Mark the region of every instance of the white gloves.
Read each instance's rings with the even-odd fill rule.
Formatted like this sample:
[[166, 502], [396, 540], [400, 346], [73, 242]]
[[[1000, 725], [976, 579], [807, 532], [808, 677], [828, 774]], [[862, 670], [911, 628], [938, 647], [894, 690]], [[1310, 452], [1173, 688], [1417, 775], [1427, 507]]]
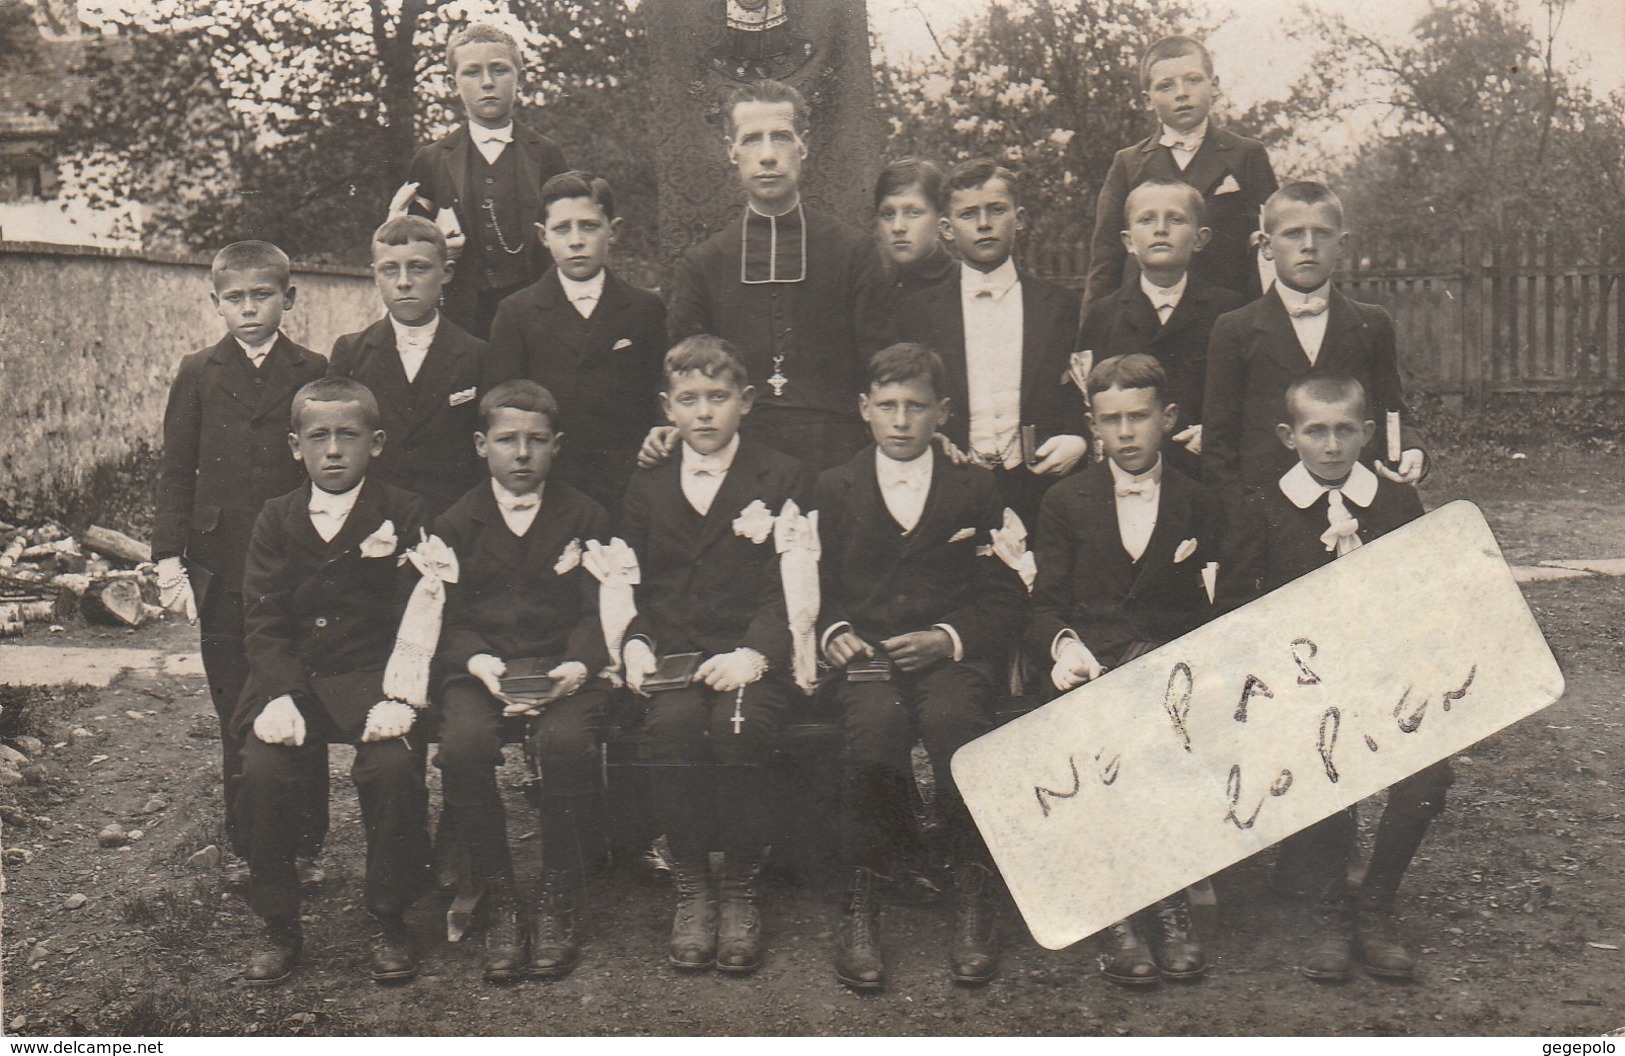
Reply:
[[506, 663], [494, 655], [481, 653], [471, 656], [467, 662], [466, 667], [469, 674], [481, 682], [491, 695], [499, 700], [504, 700], [501, 688], [500, 679], [506, 671]]
[[644, 680], [655, 672], [658, 662], [648, 642], [641, 638], [635, 638], [623, 643], [622, 652], [626, 683], [633, 691], [643, 695], [642, 687]]
[[197, 624], [198, 612], [193, 590], [181, 559], [177, 557], [168, 557], [159, 561], [156, 568], [160, 605], [168, 611], [185, 615], [189, 623]]
[[1190, 454], [1200, 456], [1202, 448], [1202, 428], [1201, 424], [1194, 424], [1175, 434], [1171, 438], [1172, 442], [1183, 443]]
[[1098, 678], [1104, 673], [1104, 669], [1088, 648], [1079, 639], [1067, 638], [1059, 647], [1051, 674], [1052, 682], [1057, 689], [1063, 692]]
[[1062, 434], [1051, 437], [1035, 450], [1038, 461], [1028, 468], [1035, 474], [1059, 476], [1066, 475], [1088, 453], [1089, 445], [1085, 437], [1069, 434]]
[[403, 736], [410, 731], [415, 721], [416, 713], [411, 706], [397, 700], [382, 700], [374, 705], [369, 711], [361, 738], [363, 743], [381, 741]]
[[291, 696], [283, 695], [272, 700], [262, 711], [253, 724], [253, 731], [256, 737], [264, 743], [294, 747], [303, 745], [306, 734], [306, 726], [303, 717]]
[[767, 671], [768, 663], [760, 653], [748, 648], [740, 647], [730, 652], [715, 655], [705, 660], [696, 671], [695, 679], [706, 684], [712, 689], [719, 692], [735, 691], [760, 679]]

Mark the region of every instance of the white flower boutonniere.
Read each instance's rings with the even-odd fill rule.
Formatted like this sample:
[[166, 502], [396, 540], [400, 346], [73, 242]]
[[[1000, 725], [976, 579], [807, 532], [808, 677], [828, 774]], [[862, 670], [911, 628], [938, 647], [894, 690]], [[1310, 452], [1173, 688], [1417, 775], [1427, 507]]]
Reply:
[[365, 559], [391, 557], [397, 552], [398, 542], [392, 520], [386, 519], [374, 532], [363, 540], [360, 545], [360, 556]]
[[732, 526], [736, 535], [750, 539], [754, 544], [761, 544], [770, 536], [773, 530], [775, 518], [760, 499], [751, 502], [735, 519]]
[[555, 575], [564, 575], [577, 567], [581, 564], [583, 548], [579, 538], [572, 538], [562, 551], [554, 567]]

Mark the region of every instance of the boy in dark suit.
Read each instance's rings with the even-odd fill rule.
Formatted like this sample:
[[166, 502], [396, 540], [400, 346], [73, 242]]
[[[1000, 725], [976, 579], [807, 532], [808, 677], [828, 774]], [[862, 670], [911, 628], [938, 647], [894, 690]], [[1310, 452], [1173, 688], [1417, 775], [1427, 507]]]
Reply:
[[[1087, 452], [1081, 396], [1063, 387], [1078, 328], [1077, 295], [1044, 280], [1020, 273], [1012, 258], [1018, 234], [1026, 227], [1015, 174], [988, 159], [963, 162], [948, 173], [942, 230], [962, 255], [958, 281], [949, 280], [907, 294], [898, 305], [896, 328], [899, 339], [922, 343], [940, 354], [947, 369], [947, 395], [955, 412], [943, 432], [970, 461], [993, 469], [1002, 495], [1026, 526], [1034, 525], [1043, 491], [1056, 479], [1070, 472]], [[1033, 426], [1036, 440], [1028, 462], [1020, 436], [1025, 426]]]
[[1360, 381], [1373, 411], [1401, 414], [1401, 456], [1395, 469], [1381, 463], [1383, 449], [1373, 441], [1361, 458], [1389, 480], [1413, 485], [1424, 475], [1425, 459], [1420, 440], [1409, 424], [1397, 362], [1393, 321], [1382, 307], [1352, 301], [1332, 287], [1331, 278], [1347, 239], [1340, 199], [1325, 185], [1304, 181], [1287, 184], [1269, 198], [1264, 210], [1265, 256], [1273, 262], [1278, 279], [1268, 294], [1216, 321], [1209, 345], [1202, 448], [1202, 481], [1230, 503], [1245, 492], [1270, 489], [1295, 460], [1275, 437], [1286, 391], [1295, 379], [1311, 373], [1343, 373]]
[[326, 378], [304, 385], [293, 399], [289, 443], [310, 478], [307, 484], [265, 504], [256, 522], [246, 561], [247, 631], [250, 677], [234, 721], [243, 739], [244, 785], [242, 803], [251, 870], [250, 903], [267, 924], [267, 946], [253, 954], [244, 977], [250, 985], [275, 985], [292, 973], [301, 953], [300, 890], [295, 860], [302, 836], [299, 814], [287, 807], [310, 794], [304, 784], [312, 761], [326, 763], [325, 744], [341, 740], [357, 747], [353, 770], [368, 843], [364, 902], [383, 932], [372, 951], [371, 977], [379, 982], [410, 979], [418, 972], [404, 915], [421, 890], [427, 875], [425, 740], [407, 740], [417, 714], [411, 706], [385, 696], [383, 682], [411, 579], [399, 569], [400, 540], [415, 540], [424, 521], [419, 497], [366, 476], [384, 444], [378, 408], [368, 388], [350, 378]]
[[858, 400], [876, 443], [843, 466], [822, 473], [816, 491], [821, 545], [822, 652], [835, 671], [832, 694], [840, 709], [844, 740], [840, 822], [843, 865], [854, 873], [847, 916], [838, 932], [835, 968], [839, 980], [855, 990], [879, 990], [885, 983], [878, 931], [877, 881], [888, 869], [891, 852], [885, 815], [905, 799], [915, 738], [923, 739], [935, 769], [937, 805], [948, 831], [955, 861], [956, 918], [949, 970], [956, 983], [985, 984], [996, 972], [991, 860], [953, 781], [948, 762], [958, 748], [991, 729], [990, 709], [1003, 679], [1002, 667], [1024, 616], [1026, 590], [1020, 576], [991, 552], [993, 532], [1002, 528], [1004, 508], [993, 475], [977, 466], [957, 465], [931, 442], [949, 411], [942, 360], [922, 345], [895, 345], [873, 357], [869, 388]]
[[[1285, 422], [1278, 424], [1278, 438], [1299, 460], [1272, 487], [1247, 494], [1230, 528], [1218, 578], [1217, 608], [1226, 612], [1281, 586], [1422, 515], [1424, 509], [1414, 488], [1374, 474], [1359, 459], [1375, 430], [1361, 382], [1349, 376], [1319, 373], [1293, 380], [1284, 397]], [[1281, 872], [1306, 876], [1316, 897], [1316, 931], [1300, 970], [1314, 980], [1340, 981], [1348, 977], [1354, 951], [1371, 974], [1386, 978], [1411, 979], [1416, 961], [1400, 941], [1392, 915], [1398, 887], [1433, 818], [1442, 811], [1453, 775], [1447, 758], [1391, 786], [1371, 858], [1352, 908], [1347, 889], [1348, 862], [1357, 830], [1352, 806], [1284, 840], [1280, 852]]]
[[641, 440], [656, 422], [661, 361], [666, 349], [665, 308], [657, 295], [629, 285], [606, 266], [621, 225], [608, 181], [581, 171], [554, 176], [543, 188], [541, 234], [555, 266], [531, 286], [502, 302], [493, 321], [485, 371], [485, 387], [516, 377], [529, 378], [545, 385], [562, 406], [562, 428], [571, 438], [560, 454], [555, 474], [611, 510], [619, 509]]
[[1170, 180], [1149, 180], [1132, 189], [1125, 205], [1123, 243], [1138, 265], [1138, 274], [1127, 278], [1119, 290], [1086, 306], [1076, 345], [1097, 360], [1142, 352], [1158, 360], [1167, 375], [1167, 401], [1179, 407], [1179, 431], [1170, 438], [1174, 443], [1162, 451], [1167, 463], [1193, 479], [1199, 477], [1207, 345], [1216, 318], [1245, 304], [1242, 295], [1210, 283], [1192, 270], [1192, 260], [1201, 254], [1210, 237], [1200, 193], [1186, 183]]
[[375, 393], [388, 443], [372, 470], [377, 478], [422, 496], [429, 519], [439, 515], [474, 485], [481, 469], [470, 440], [477, 427], [477, 396], [484, 343], [470, 335], [438, 310], [441, 291], [453, 271], [444, 236], [435, 224], [418, 216], [390, 218], [375, 233], [372, 244], [373, 274], [388, 315], [361, 332], [340, 337], [334, 345], [329, 374], [358, 379]]
[[957, 272], [956, 261], [944, 245], [941, 221], [945, 173], [935, 162], [915, 157], [903, 157], [887, 163], [878, 175], [874, 195], [877, 240], [894, 289], [901, 295], [942, 282]]
[[[1050, 679], [1056, 690], [1067, 691], [1194, 629], [1209, 618], [1211, 608], [1201, 573], [1207, 554], [1216, 553], [1221, 536], [1216, 507], [1201, 486], [1161, 459], [1162, 442], [1178, 421], [1178, 408], [1168, 400], [1168, 378], [1161, 365], [1149, 355], [1136, 353], [1100, 361], [1087, 377], [1091, 428], [1103, 447], [1107, 461], [1057, 483], [1044, 497], [1035, 554], [1037, 570], [1027, 641], [1028, 655], [1053, 659]], [[1188, 903], [1183, 893], [1161, 900], [1143, 914], [1119, 922], [1102, 933], [1102, 971], [1108, 980], [1126, 986], [1155, 984], [1159, 977], [1191, 981], [1205, 973], [1206, 956], [1190, 926]]]
[[[244, 639], [243, 569], [255, 518], [266, 501], [299, 486], [302, 472], [287, 450], [286, 434], [292, 398], [300, 386], [323, 375], [327, 364], [321, 356], [290, 341], [280, 330], [281, 319], [296, 299], [287, 256], [269, 242], [245, 241], [226, 246], [211, 263], [212, 300], [229, 333], [211, 347], [184, 357], [171, 387], [163, 423], [164, 441], [152, 541], [162, 604], [201, 623], [201, 655], [221, 731], [225, 825], [229, 850], [228, 879], [240, 883], [247, 875], [239, 857], [248, 851], [235, 807], [241, 783], [241, 740], [231, 723], [249, 671]], [[300, 852], [305, 879], [319, 883], [320, 871], [314, 864], [327, 830], [326, 758], [312, 765], [303, 812], [305, 835]]]
[[454, 31], [447, 45], [447, 67], [451, 83], [463, 103], [466, 121], [449, 135], [418, 150], [408, 167], [408, 184], [398, 192], [391, 211], [410, 211], [437, 219], [447, 233], [460, 266], [446, 288], [445, 311], [461, 328], [484, 340], [500, 301], [535, 281], [548, 265], [535, 228], [542, 217], [541, 188], [549, 178], [568, 169], [563, 153], [551, 139], [513, 120], [521, 71], [518, 43], [507, 33], [489, 24], [473, 23]]
[[[575, 913], [596, 824], [599, 736], [607, 690], [598, 676], [610, 660], [598, 618], [598, 586], [580, 562], [586, 543], [608, 536], [608, 517], [599, 505], [566, 483], [547, 480], [563, 435], [554, 427], [559, 411], [550, 393], [530, 380], [499, 384], [480, 400], [476, 449], [489, 468], [490, 479], [474, 488], [436, 521], [434, 532], [457, 554], [459, 577], [448, 589], [438, 660], [443, 670], [440, 766], [445, 810], [490, 901], [484, 978], [505, 983], [526, 974], [555, 978], [571, 971], [579, 959]], [[507, 716], [535, 717], [527, 736], [544, 778], [538, 825], [544, 869], [539, 911], [533, 916], [517, 901], [496, 769], [502, 760], [502, 719]], [[520, 699], [504, 688], [503, 676], [521, 669], [546, 677], [546, 690]]]
[[1209, 52], [1201, 42], [1188, 36], [1171, 36], [1155, 42], [1147, 51], [1141, 67], [1141, 82], [1160, 125], [1159, 131], [1115, 154], [1097, 203], [1085, 302], [1110, 296], [1135, 271], [1116, 232], [1128, 192], [1147, 179], [1179, 180], [1201, 192], [1213, 235], [1210, 246], [1195, 261], [1192, 270], [1214, 285], [1225, 287], [1250, 300], [1260, 295], [1261, 288], [1252, 239], [1258, 229], [1260, 205], [1278, 186], [1264, 145], [1209, 123], [1209, 112], [1220, 87]]
[[[641, 581], [635, 592], [638, 613], [629, 627], [623, 653], [627, 684], [640, 693], [659, 656], [696, 652], [705, 656], [689, 685], [652, 694], [645, 717], [655, 767], [651, 775], [651, 808], [674, 858], [677, 898], [669, 960], [678, 968], [750, 972], [761, 966], [761, 930], [755, 898], [763, 844], [761, 767], [779, 740], [781, 722], [796, 690], [791, 675], [792, 644], [772, 525], [790, 499], [807, 508], [811, 481], [803, 464], [737, 433], [754, 397], [745, 369], [726, 342], [706, 334], [680, 341], [665, 358], [666, 385], [660, 401], [682, 440], [678, 455], [661, 465], [634, 475], [619, 532], [639, 558]], [[720, 903], [711, 881], [708, 854], [714, 848], [726, 852]]]

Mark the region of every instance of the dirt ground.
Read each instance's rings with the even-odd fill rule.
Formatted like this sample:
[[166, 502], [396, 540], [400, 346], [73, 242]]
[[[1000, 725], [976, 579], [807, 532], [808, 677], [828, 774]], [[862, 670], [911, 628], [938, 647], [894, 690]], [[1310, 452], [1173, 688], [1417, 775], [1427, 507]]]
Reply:
[[[38, 711], [47, 744], [30, 783], [0, 790], [8, 861], [3, 925], [4, 1023], [10, 1035], [698, 1034], [1369, 1035], [1461, 1034], [1597, 1035], [1625, 1027], [1625, 877], [1621, 873], [1621, 680], [1625, 675], [1625, 578], [1530, 583], [1525, 591], [1568, 679], [1560, 702], [1456, 757], [1458, 781], [1402, 892], [1404, 926], [1423, 962], [1415, 984], [1394, 986], [1361, 975], [1343, 986], [1316, 985], [1296, 975], [1301, 912], [1271, 891], [1268, 851], [1217, 877], [1220, 912], [1211, 974], [1202, 984], [1128, 993], [1099, 978], [1090, 941], [1056, 954], [1034, 945], [1009, 904], [1000, 917], [1006, 946], [999, 979], [978, 991], [953, 987], [945, 972], [948, 907], [888, 907], [882, 932], [892, 977], [883, 994], [859, 997], [837, 984], [828, 964], [840, 893], [829, 875], [776, 876], [766, 888], [768, 963], [755, 977], [681, 976], [664, 963], [670, 892], [641, 868], [621, 864], [594, 880], [582, 967], [566, 979], [500, 988], [481, 983], [479, 943], [445, 944], [440, 899], [427, 896], [412, 916], [424, 955], [420, 979], [388, 989], [367, 981], [368, 920], [360, 909], [361, 833], [345, 750], [334, 750], [334, 829], [325, 860], [333, 879], [308, 906], [306, 962], [291, 983], [269, 992], [237, 982], [258, 922], [213, 872], [189, 869], [188, 856], [219, 839], [215, 721], [198, 677], [130, 673], [103, 691], [54, 691]], [[1517, 460], [1479, 455], [1450, 461], [1423, 489], [1430, 505], [1465, 496], [1484, 507], [1511, 562], [1625, 556], [1625, 456], [1556, 452]], [[177, 651], [196, 649], [195, 631], [172, 623], [131, 634], [77, 630], [50, 638]], [[517, 855], [534, 871], [534, 844], [522, 794], [512, 787], [508, 806]], [[99, 847], [96, 834], [111, 821], [144, 831], [143, 839], [118, 850]]]

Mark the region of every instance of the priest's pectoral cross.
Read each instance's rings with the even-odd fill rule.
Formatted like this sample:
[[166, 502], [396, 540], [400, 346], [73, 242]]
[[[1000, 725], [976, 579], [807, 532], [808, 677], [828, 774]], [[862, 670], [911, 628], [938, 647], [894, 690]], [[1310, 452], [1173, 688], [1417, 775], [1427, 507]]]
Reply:
[[783, 354], [778, 354], [773, 357], [774, 372], [767, 380], [773, 391], [774, 397], [781, 397], [785, 386], [789, 380], [782, 370], [784, 358]]
[[733, 732], [737, 735], [742, 734], [742, 727], [745, 719], [742, 713], [742, 702], [745, 689], [742, 685], [737, 692], [736, 697], [734, 712], [730, 720], [733, 726]]

